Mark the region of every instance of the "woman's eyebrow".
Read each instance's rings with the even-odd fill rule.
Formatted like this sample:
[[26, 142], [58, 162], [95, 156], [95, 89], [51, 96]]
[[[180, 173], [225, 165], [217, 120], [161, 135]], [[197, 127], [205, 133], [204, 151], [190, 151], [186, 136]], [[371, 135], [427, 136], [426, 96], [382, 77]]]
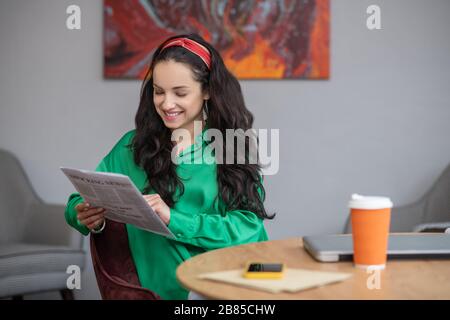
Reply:
[[[175, 90], [178, 89], [182, 89], [186, 88], [186, 89], [190, 87], [187, 86], [178, 86], [171, 88]], [[163, 89], [161, 87], [156, 84], [153, 84], [153, 86], [159, 89]]]

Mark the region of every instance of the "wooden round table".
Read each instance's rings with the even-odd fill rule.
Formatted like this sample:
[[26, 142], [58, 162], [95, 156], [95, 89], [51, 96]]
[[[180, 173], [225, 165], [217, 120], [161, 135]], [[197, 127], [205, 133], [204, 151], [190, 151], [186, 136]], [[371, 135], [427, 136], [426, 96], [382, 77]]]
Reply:
[[[388, 260], [385, 270], [381, 271], [379, 279], [380, 288], [369, 289], [367, 283], [372, 282], [374, 274], [355, 268], [351, 262], [321, 263], [316, 261], [304, 250], [302, 238], [288, 238], [290, 239], [268, 241], [248, 244], [210, 251], [196, 256], [186, 261], [179, 266], [176, 273], [178, 281], [186, 288], [210, 299], [324, 299], [450, 299], [450, 260], [441, 259], [405, 260]], [[196, 276], [203, 273], [236, 269], [243, 269], [246, 261], [269, 262], [284, 262], [288, 268], [298, 268], [321, 271], [344, 272], [354, 274], [351, 278], [340, 282], [293, 293], [284, 292], [275, 294], [214, 281], [197, 279]]]

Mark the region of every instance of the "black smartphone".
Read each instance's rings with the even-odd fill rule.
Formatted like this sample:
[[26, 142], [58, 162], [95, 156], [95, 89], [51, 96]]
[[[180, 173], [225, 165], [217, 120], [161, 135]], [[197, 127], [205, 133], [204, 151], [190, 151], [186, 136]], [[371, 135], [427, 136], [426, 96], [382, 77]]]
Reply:
[[252, 262], [247, 264], [244, 274], [244, 277], [248, 278], [259, 279], [275, 279], [282, 278], [284, 271], [284, 263], [262, 263]]

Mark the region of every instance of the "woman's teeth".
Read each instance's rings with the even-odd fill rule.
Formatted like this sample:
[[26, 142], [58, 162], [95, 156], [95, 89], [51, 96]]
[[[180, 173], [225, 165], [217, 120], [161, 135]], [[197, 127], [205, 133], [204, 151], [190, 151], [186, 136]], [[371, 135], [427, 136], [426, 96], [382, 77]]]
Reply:
[[166, 115], [171, 117], [176, 116], [182, 112], [169, 113], [165, 112]]
[[178, 119], [178, 115], [179, 115], [184, 111], [179, 111], [181, 112], [164, 112], [165, 117], [166, 121], [176, 121]]

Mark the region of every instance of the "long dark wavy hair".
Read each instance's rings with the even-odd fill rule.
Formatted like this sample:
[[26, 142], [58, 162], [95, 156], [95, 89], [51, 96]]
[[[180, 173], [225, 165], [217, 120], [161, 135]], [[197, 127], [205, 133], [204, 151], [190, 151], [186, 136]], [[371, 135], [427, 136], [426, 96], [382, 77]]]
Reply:
[[[147, 193], [151, 190], [159, 194], [166, 204], [171, 208], [176, 201], [175, 196], [178, 189], [181, 196], [184, 191], [184, 185], [176, 173], [176, 166], [171, 160], [171, 153], [173, 146], [171, 139], [171, 130], [165, 126], [163, 121], [157, 112], [153, 100], [153, 79], [152, 74], [155, 66], [158, 62], [171, 60], [190, 66], [196, 81], [200, 83], [203, 91], [209, 93], [207, 121], [208, 129], [219, 129], [225, 139], [227, 129], [241, 129], [245, 131], [252, 128], [254, 118], [252, 114], [246, 107], [239, 82], [227, 69], [219, 53], [207, 41], [195, 34], [173, 36], [160, 45], [154, 53], [149, 69], [141, 88], [139, 107], [135, 117], [136, 133], [131, 143], [133, 150], [135, 162], [145, 170], [149, 183], [143, 192]], [[260, 178], [261, 168], [259, 164], [240, 164], [236, 160], [231, 164], [217, 164], [217, 177], [219, 194], [226, 207], [226, 211], [241, 209], [252, 211], [262, 218], [272, 219], [274, 215], [268, 215], [264, 207], [265, 191]], [[194, 40], [208, 49], [211, 55], [211, 71], [198, 56], [179, 46], [168, 47], [161, 52], [162, 46], [173, 38], [184, 37]], [[222, 144], [226, 146], [226, 141]]]

